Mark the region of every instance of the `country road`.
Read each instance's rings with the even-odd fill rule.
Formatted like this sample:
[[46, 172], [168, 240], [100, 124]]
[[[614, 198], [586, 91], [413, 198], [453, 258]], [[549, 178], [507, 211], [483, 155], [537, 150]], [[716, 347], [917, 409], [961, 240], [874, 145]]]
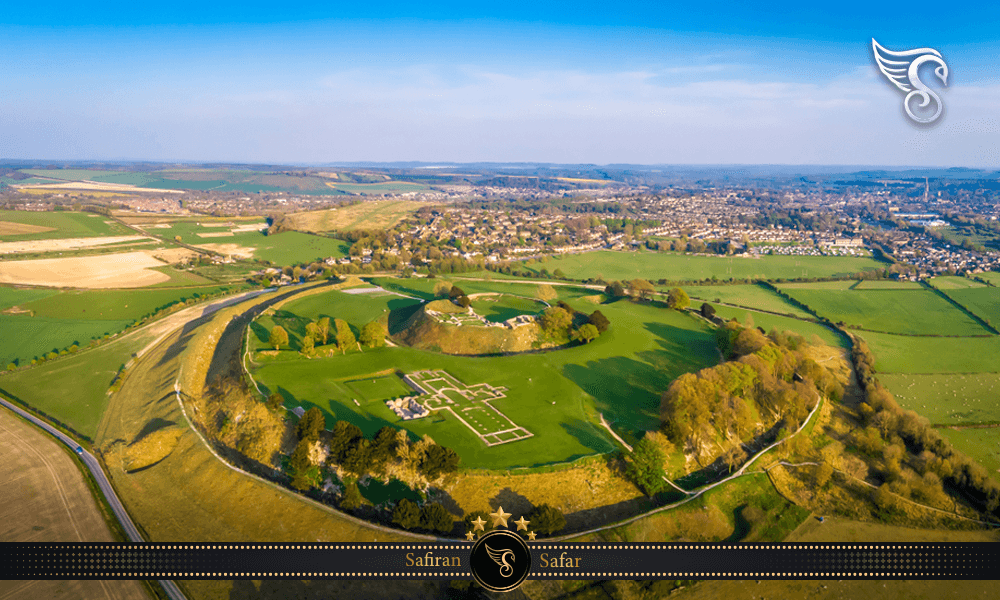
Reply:
[[[141, 543], [145, 541], [123, 506], [96, 458], [84, 449], [82, 453], [77, 453], [91, 474], [129, 539], [132, 543]], [[0, 404], [42, 429], [75, 451], [79, 447], [78, 443], [52, 426], [0, 397]], [[172, 600], [186, 600], [185, 596], [172, 580], [159, 580], [161, 585]]]

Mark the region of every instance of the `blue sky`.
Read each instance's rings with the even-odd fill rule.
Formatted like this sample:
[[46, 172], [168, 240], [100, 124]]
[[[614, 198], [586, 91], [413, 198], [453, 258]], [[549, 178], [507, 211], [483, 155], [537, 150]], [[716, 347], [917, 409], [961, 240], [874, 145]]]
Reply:
[[[663, 2], [497, 3], [485, 9], [457, 2], [332, 4], [218, 3], [181, 1], [149, 9], [132, 3], [5, 6], [0, 22], [0, 158], [111, 159], [304, 163], [343, 161], [519, 161], [670, 164], [752, 163], [1000, 166], [1000, 31], [1000, 7], [978, 3], [788, 3], [672, 6]], [[916, 129], [902, 116], [902, 94], [877, 77], [869, 51], [872, 36], [894, 51], [929, 46], [940, 50], [951, 67], [943, 117], [934, 128]]]

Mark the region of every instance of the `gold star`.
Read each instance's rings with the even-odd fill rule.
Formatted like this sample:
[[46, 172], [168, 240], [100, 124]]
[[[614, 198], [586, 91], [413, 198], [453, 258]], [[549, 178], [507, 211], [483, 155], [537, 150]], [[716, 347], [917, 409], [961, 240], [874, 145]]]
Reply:
[[469, 542], [470, 541], [474, 540], [475, 536], [473, 533], [474, 532], [469, 531], [468, 533], [467, 531], [466, 538]]
[[474, 527], [473, 531], [484, 531], [484, 525], [486, 522], [479, 516], [477, 516], [477, 519], [471, 522]]
[[536, 537], [536, 534], [532, 531], [528, 531], [527, 536], [528, 534], [528, 539], [533, 541]]
[[502, 508], [503, 507], [498, 507], [497, 513], [490, 513], [490, 515], [494, 520], [494, 527], [500, 526], [501, 524], [505, 527], [507, 527], [507, 518], [513, 515], [509, 513], [505, 513]]
[[513, 522], [517, 524], [517, 531], [523, 530], [527, 531], [527, 524], [531, 522], [527, 520], [522, 516], [517, 520]]

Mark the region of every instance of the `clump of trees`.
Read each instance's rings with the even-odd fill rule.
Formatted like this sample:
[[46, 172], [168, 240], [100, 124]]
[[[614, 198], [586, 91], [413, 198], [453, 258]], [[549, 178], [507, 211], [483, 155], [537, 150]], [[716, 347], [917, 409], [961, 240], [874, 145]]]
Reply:
[[663, 431], [672, 442], [691, 449], [716, 448], [710, 442], [719, 437], [737, 442], [731, 454], [721, 456], [731, 470], [743, 460], [738, 444], [750, 441], [759, 433], [775, 425], [788, 432], [798, 427], [815, 404], [820, 394], [838, 398], [842, 392], [840, 385], [828, 371], [797, 349], [805, 344], [798, 336], [781, 335], [774, 331], [767, 337], [757, 329], [744, 328], [733, 320], [718, 329], [720, 349], [732, 359], [721, 365], [682, 375], [672, 382], [662, 397], [660, 411]]
[[439, 503], [428, 503], [421, 507], [413, 501], [404, 498], [398, 502], [393, 512], [392, 522], [405, 529], [417, 529], [417, 528], [445, 533], [450, 532], [454, 527], [454, 517]]

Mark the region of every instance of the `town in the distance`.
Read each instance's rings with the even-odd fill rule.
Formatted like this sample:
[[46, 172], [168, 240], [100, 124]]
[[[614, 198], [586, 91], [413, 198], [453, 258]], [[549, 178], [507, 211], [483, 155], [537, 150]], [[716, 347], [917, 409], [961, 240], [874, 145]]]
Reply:
[[[57, 442], [9, 410], [0, 411], [6, 457], [0, 479], [22, 482], [5, 490], [6, 541], [31, 541], [58, 531], [67, 541], [388, 542], [478, 539], [496, 526], [492, 515], [508, 513], [524, 540], [592, 542], [711, 541], [741, 542], [1000, 541], [1000, 172], [965, 168], [373, 163], [316, 165], [4, 162], [0, 174], [0, 400], [64, 440]], [[527, 580], [519, 591], [533, 600], [712, 597], [726, 582], [581, 580]], [[123, 595], [204, 598], [289, 596], [332, 597], [345, 590], [337, 581], [263, 582], [192, 580], [174, 583], [138, 582]], [[486, 598], [472, 581], [382, 581], [387, 597]], [[768, 594], [796, 594], [817, 583], [768, 582]], [[29, 450], [44, 453], [61, 492], [48, 483]], [[84, 469], [59, 444], [84, 457]]]

